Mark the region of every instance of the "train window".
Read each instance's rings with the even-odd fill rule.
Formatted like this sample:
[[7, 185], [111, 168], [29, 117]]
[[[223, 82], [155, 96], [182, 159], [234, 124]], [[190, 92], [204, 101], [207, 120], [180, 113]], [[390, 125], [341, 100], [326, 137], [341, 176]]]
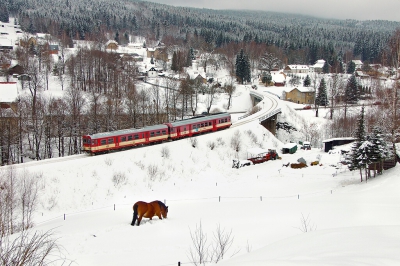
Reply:
[[162, 133], [162, 135], [166, 135], [166, 130], [163, 130]]
[[184, 131], [186, 131], [186, 127], [184, 127]]
[[151, 132], [150, 135], [150, 137], [154, 137], [154, 132]]
[[137, 134], [135, 135], [134, 136], [135, 141], [137, 139], [139, 139], [139, 135]]
[[126, 140], [126, 136], [122, 136], [124, 137], [121, 137], [121, 142], [127, 141]]
[[92, 140], [92, 145], [96, 145], [97, 143], [97, 141], [96, 140]]
[[194, 126], [191, 128], [196, 129], [196, 125], [192, 125]]
[[160, 131], [157, 131], [156, 134], [158, 136], [161, 134]]
[[131, 135], [128, 136], [128, 141], [131, 141], [133, 138], [133, 136]]
[[83, 144], [86, 144], [87, 142], [88, 141], [84, 138], [83, 140]]
[[106, 140], [104, 139], [101, 140], [101, 145], [106, 145]]
[[202, 122], [201, 127], [204, 127], [204, 123], [203, 124]]
[[108, 140], [108, 144], [110, 144], [114, 143], [114, 139], [113, 138], [109, 138]]

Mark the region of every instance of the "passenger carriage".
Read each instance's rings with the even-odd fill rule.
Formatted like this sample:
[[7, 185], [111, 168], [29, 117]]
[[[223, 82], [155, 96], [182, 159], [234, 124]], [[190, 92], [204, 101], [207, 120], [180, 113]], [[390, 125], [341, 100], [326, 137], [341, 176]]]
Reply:
[[218, 113], [220, 114], [215, 114], [207, 116], [203, 116], [195, 117], [189, 119], [183, 120], [167, 123], [169, 130], [170, 134], [170, 138], [173, 140], [182, 138], [195, 136], [203, 133], [212, 132], [226, 128], [229, 128], [231, 125], [231, 117], [229, 113]]
[[155, 126], [150, 126], [139, 129], [128, 129], [109, 132], [99, 133], [91, 135], [87, 135], [83, 136], [83, 151], [88, 152], [93, 154], [98, 153], [106, 152], [112, 150], [116, 150], [128, 148], [140, 145], [145, 145], [153, 143], [158, 143], [167, 140], [169, 136], [168, 133], [168, 127], [165, 125], [153, 125]]

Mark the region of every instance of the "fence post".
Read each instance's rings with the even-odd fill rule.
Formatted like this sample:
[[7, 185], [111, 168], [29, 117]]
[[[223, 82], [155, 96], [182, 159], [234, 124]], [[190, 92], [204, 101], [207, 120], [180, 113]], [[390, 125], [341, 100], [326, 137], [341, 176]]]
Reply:
[[298, 195], [298, 200], [299, 198], [299, 193]]
[[114, 212], [115, 210], [115, 203], [114, 205]]
[[64, 213], [64, 221], [66, 217], [66, 216]]
[[219, 196], [219, 201], [220, 203], [221, 196]]
[[262, 196], [260, 196], [260, 200], [262, 201]]
[[178, 262], [178, 266], [181, 266], [181, 264], [182, 263]]

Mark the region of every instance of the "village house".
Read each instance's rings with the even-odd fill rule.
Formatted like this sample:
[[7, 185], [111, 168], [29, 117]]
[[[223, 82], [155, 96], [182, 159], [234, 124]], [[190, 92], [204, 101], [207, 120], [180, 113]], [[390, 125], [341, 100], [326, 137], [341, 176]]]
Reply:
[[305, 65], [287, 65], [284, 69], [284, 73], [287, 74], [307, 73], [309, 72], [309, 66]]
[[18, 104], [18, 94], [17, 83], [15, 82], [0, 82], [0, 108], [5, 109], [10, 109], [14, 112], [16, 113], [17, 112]]
[[314, 65], [310, 66], [310, 68], [311, 72], [320, 73], [322, 73], [324, 64], [325, 64], [325, 60], [321, 59], [319, 60], [317, 60]]
[[151, 67], [147, 72], [147, 76], [150, 78], [156, 78], [158, 75], [158, 71], [153, 67]]
[[360, 60], [353, 60], [351, 61], [355, 63], [355, 69], [357, 70], [361, 70], [363, 65], [363, 62]]
[[106, 42], [105, 46], [106, 50], [116, 51], [118, 48], [118, 43], [114, 40], [110, 40]]
[[315, 100], [315, 92], [313, 88], [311, 87], [299, 87], [297, 88], [287, 88], [289, 89], [283, 91], [282, 94], [282, 99], [285, 100], [300, 104], [313, 104]]

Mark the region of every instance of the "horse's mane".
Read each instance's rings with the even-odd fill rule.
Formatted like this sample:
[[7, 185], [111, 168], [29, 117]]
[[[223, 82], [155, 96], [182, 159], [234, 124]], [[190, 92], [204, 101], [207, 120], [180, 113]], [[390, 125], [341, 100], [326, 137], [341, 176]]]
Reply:
[[157, 199], [157, 203], [158, 203], [160, 208], [162, 208], [166, 209], [167, 208], [165, 204], [162, 202], [158, 200]]

